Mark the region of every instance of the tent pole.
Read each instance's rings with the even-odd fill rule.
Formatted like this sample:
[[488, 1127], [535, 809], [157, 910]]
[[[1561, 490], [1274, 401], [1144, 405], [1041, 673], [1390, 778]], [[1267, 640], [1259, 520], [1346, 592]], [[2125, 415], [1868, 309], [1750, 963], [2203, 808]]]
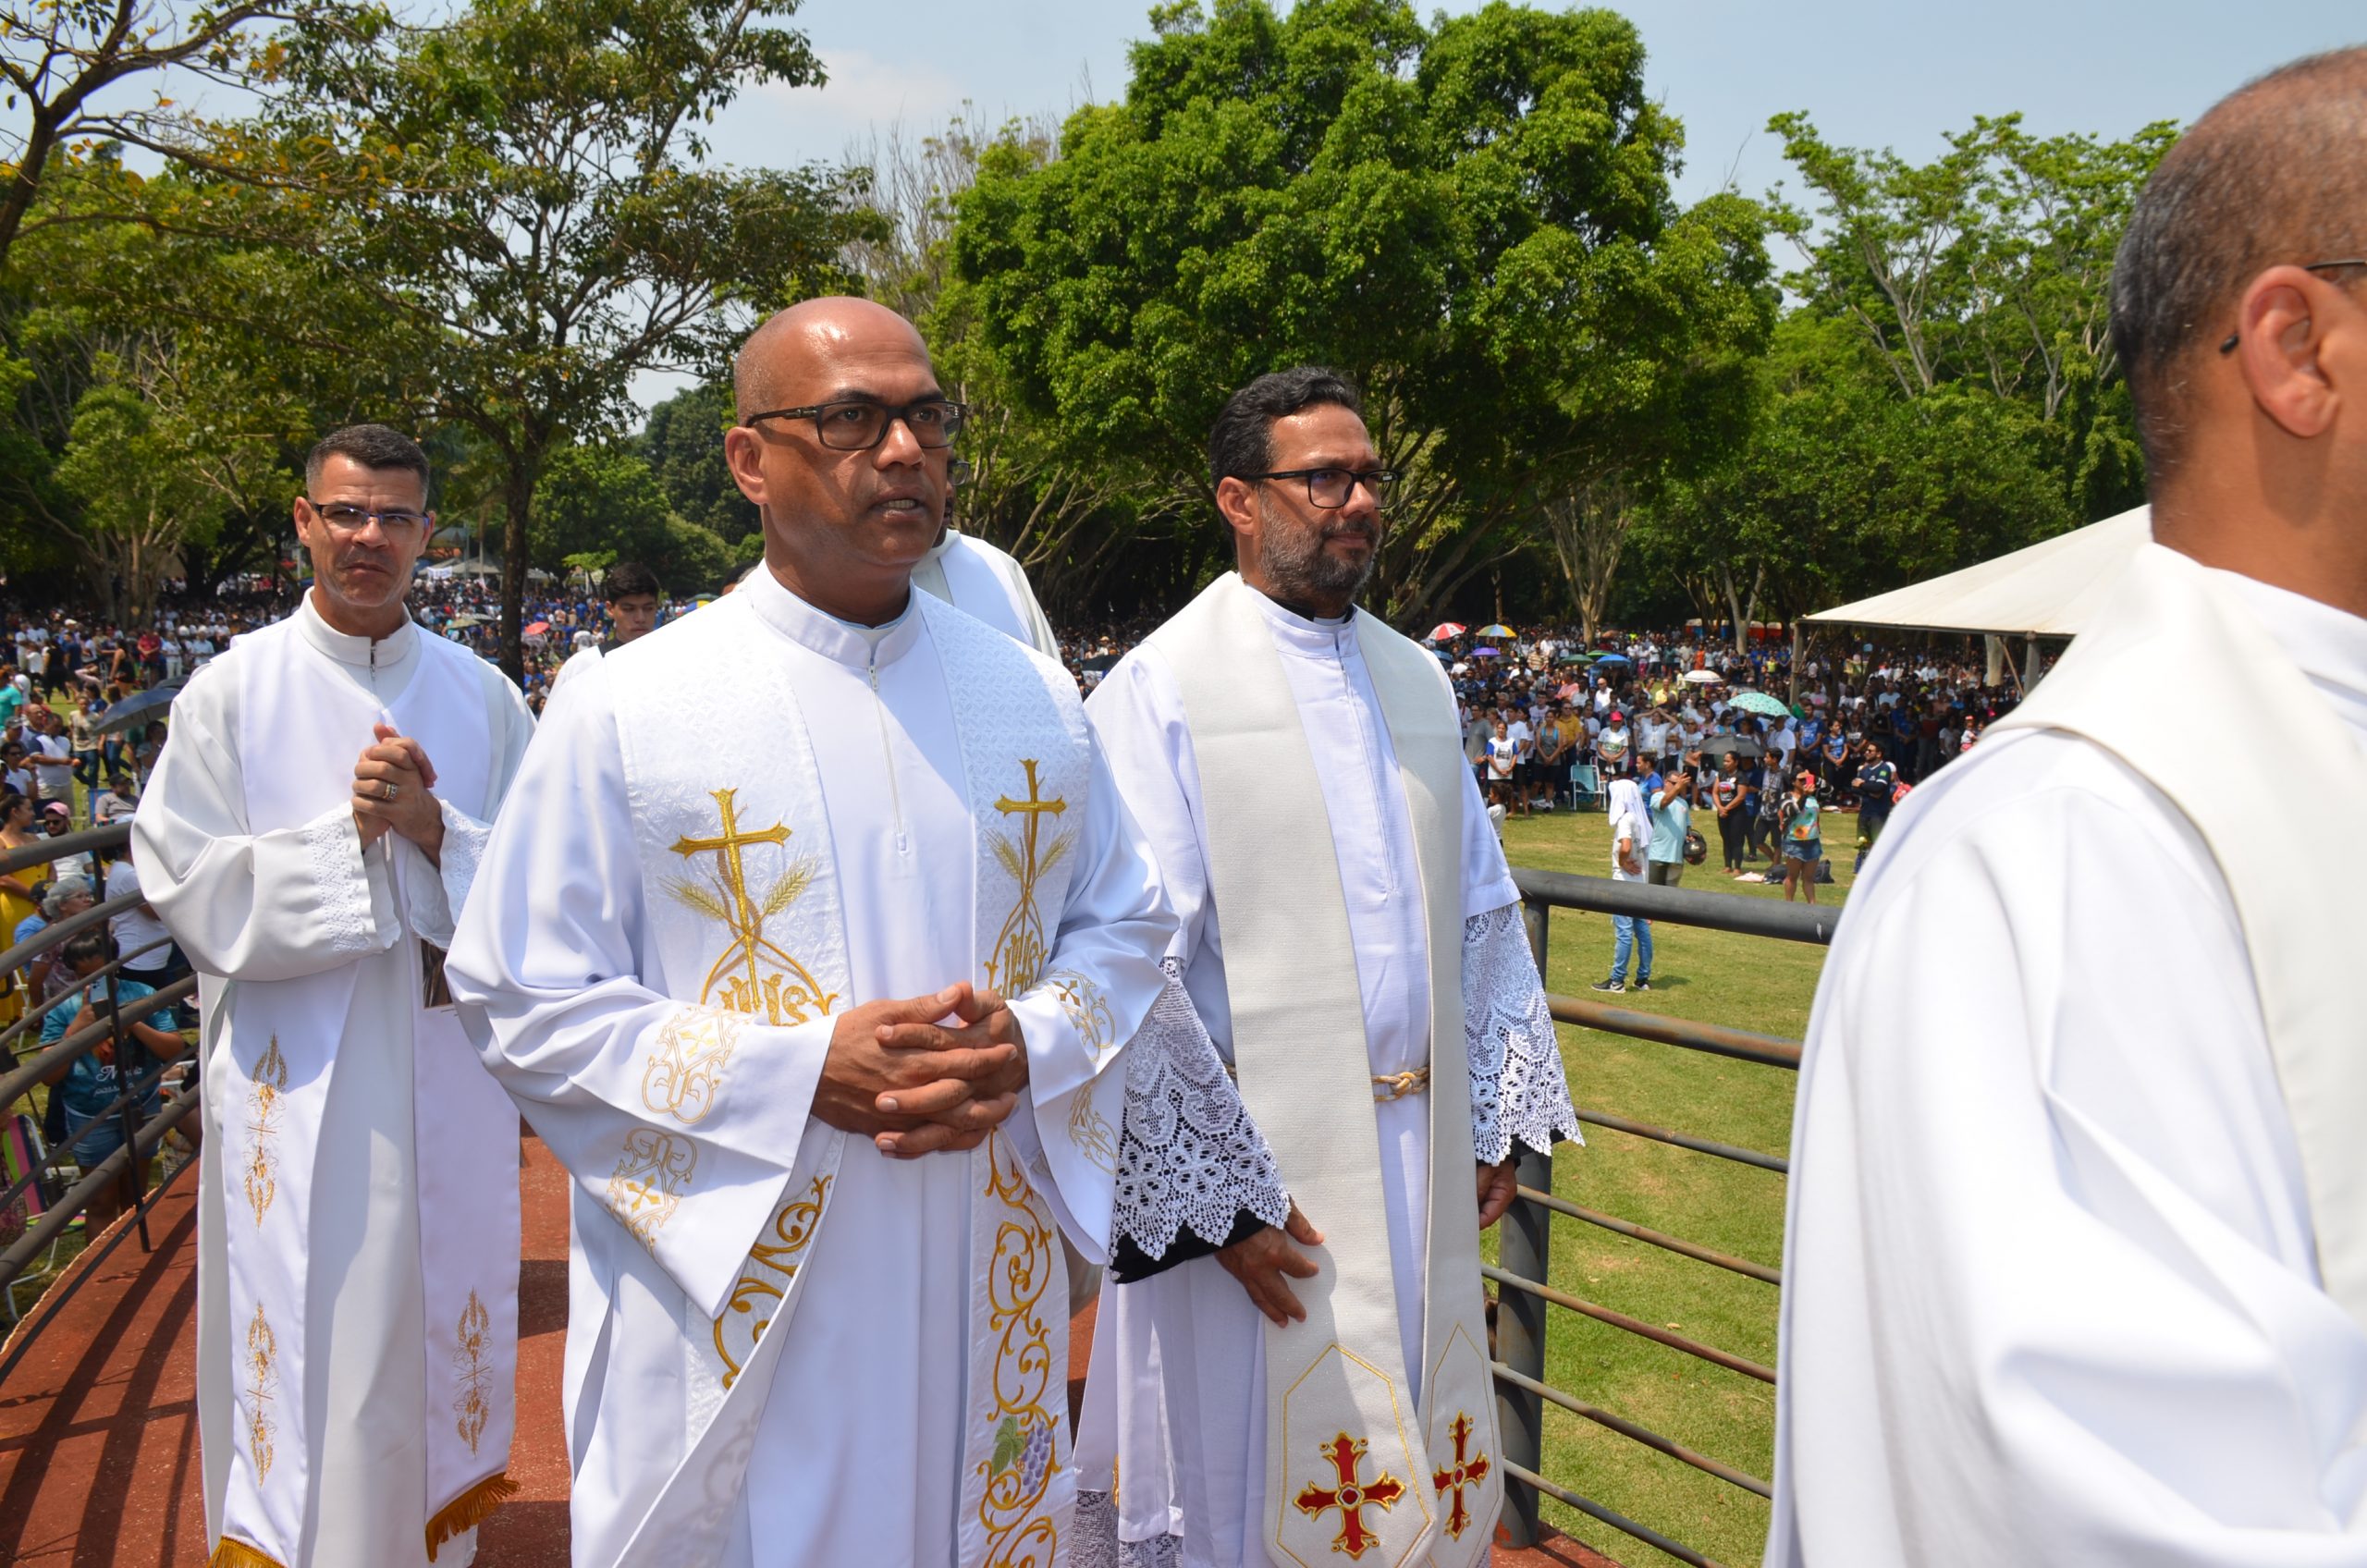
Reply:
[[2026, 637], [2025, 666], [2023, 683], [2025, 692], [2034, 689], [2040, 679], [2040, 640], [2035, 634]]
[[1798, 706], [1802, 654], [1802, 635], [1799, 617], [1796, 614], [1790, 620], [1790, 661], [1788, 703], [1795, 707]]

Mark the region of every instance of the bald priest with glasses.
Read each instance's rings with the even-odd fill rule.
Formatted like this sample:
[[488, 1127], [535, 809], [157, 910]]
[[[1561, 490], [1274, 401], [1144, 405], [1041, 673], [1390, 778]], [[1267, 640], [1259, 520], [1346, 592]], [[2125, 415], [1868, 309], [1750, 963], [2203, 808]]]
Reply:
[[[493, 1070], [575, 1180], [567, 1382], [575, 1562], [744, 1568], [1055, 1563], [1065, 1560], [1072, 1506], [1062, 1231], [1094, 1263], [1109, 1243], [1125, 1082], [1155, 1016], [1191, 1015], [1160, 964], [1175, 928], [1153, 859], [1122, 808], [1069, 677], [1047, 657], [913, 583], [940, 529], [961, 406], [944, 397], [917, 331], [876, 303], [829, 298], [801, 303], [760, 327], [741, 350], [727, 461], [763, 521], [766, 565], [733, 594], [589, 665], [555, 697], [480, 874], [449, 967]], [[1278, 1211], [1280, 1190], [1251, 1163], [1232, 1201]]]

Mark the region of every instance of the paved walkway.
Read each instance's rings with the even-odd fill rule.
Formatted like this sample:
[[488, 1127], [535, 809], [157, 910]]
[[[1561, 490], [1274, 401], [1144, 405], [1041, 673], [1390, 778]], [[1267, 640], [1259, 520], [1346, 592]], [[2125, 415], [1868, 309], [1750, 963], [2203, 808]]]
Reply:
[[[151, 1209], [149, 1254], [129, 1238], [101, 1264], [0, 1390], [0, 1562], [32, 1568], [202, 1568], [206, 1553], [194, 1390], [194, 1172], [182, 1177]], [[521, 1283], [520, 1426], [509, 1472], [522, 1490], [481, 1529], [478, 1562], [484, 1568], [567, 1568], [567, 1477], [559, 1402], [566, 1310], [567, 1185], [564, 1174], [537, 1140], [529, 1139], [523, 1177], [524, 1256]], [[1529, 1552], [1497, 1549], [1493, 1568], [1617, 1568], [1565, 1537]], [[1073, 1328], [1072, 1399], [1081, 1393], [1083, 1348], [1091, 1342], [1089, 1314]]]

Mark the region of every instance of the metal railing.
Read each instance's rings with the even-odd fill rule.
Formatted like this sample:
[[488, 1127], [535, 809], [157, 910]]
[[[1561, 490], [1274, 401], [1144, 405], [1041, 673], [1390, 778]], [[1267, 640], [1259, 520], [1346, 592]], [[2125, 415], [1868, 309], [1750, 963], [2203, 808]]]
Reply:
[[[1697, 1568], [1720, 1567], [1695, 1549], [1543, 1476], [1543, 1412], [1550, 1404], [1761, 1499], [1772, 1497], [1770, 1483], [1544, 1381], [1548, 1309], [1566, 1310], [1772, 1386], [1774, 1369], [1669, 1329], [1650, 1324], [1553, 1286], [1549, 1280], [1550, 1225], [1557, 1214], [1780, 1289], [1780, 1269], [1571, 1202], [1553, 1194], [1551, 1156], [1523, 1151], [1517, 1199], [1502, 1221], [1498, 1263], [1481, 1268], [1498, 1294], [1496, 1378], [1507, 1485], [1502, 1524], [1510, 1545], [1529, 1546], [1538, 1541], [1539, 1498], [1551, 1498]], [[1629, 916], [1777, 940], [1829, 944], [1840, 910], [1515, 867], [1539, 975], [1547, 974], [1549, 916], [1557, 908]], [[1797, 1042], [1550, 993], [1548, 1005], [1555, 1021], [1683, 1049], [1797, 1072], [1802, 1051]], [[1789, 1171], [1784, 1158], [1579, 1106], [1580, 1121], [1779, 1175]]]
[[[143, 1074], [118, 1072], [119, 1092], [112, 1102], [84, 1121], [83, 1133], [114, 1117], [123, 1136], [119, 1147], [86, 1170], [78, 1164], [79, 1178], [0, 1253], [0, 1300], [14, 1317], [14, 1285], [95, 1201], [112, 1191], [121, 1194], [129, 1221], [91, 1240], [85, 1256], [62, 1283], [43, 1292], [9, 1336], [0, 1366], [2, 1380], [94, 1270], [128, 1235], [136, 1235], [143, 1252], [153, 1247], [147, 1221], [152, 1202], [189, 1166], [181, 1166], [152, 1188], [146, 1181], [150, 1160], [166, 1134], [184, 1121], [199, 1104], [195, 1074], [152, 1116], [143, 1109], [170, 1064]], [[24, 1015], [0, 1031], [0, 1117], [12, 1115], [39, 1084], [104, 1044], [119, 1064], [131, 1061], [117, 984], [127, 964], [171, 945], [162, 939], [116, 957], [74, 985], [42, 998], [28, 988]], [[96, 902], [91, 909], [52, 923], [23, 942], [0, 952], [0, 976], [28, 975], [32, 963], [83, 933], [145, 906], [135, 893]], [[0, 856], [0, 874], [126, 851], [129, 828], [117, 824], [75, 833]], [[68, 1033], [45, 1048], [39, 1044], [43, 1017], [69, 997], [104, 990], [106, 1018]], [[0, 1215], [25, 1205], [68, 1162], [73, 1138], [0, 1187]], [[177, 1005], [197, 990], [192, 974], [164, 986], [134, 1005], [141, 1011]]]

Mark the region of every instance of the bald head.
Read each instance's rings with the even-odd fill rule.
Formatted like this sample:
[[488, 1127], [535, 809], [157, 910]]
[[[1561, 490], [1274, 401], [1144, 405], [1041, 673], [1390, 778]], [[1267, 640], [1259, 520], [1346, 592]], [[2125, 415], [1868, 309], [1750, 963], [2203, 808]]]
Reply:
[[2215, 105], [2167, 153], [2140, 197], [2116, 259], [2112, 293], [2112, 337], [2135, 397], [2148, 466], [2156, 485], [2177, 473], [2187, 453], [2193, 412], [2190, 385], [2198, 366], [2234, 328], [2235, 307], [2250, 281], [2269, 267], [2367, 256], [2367, 47], [2307, 57], [2260, 79]]
[[767, 318], [743, 343], [733, 364], [736, 418], [744, 423], [754, 412], [826, 399], [835, 388], [813, 389], [810, 384], [838, 361], [916, 353], [925, 364], [927, 351], [915, 327], [894, 311], [865, 299], [840, 296], [803, 300]]

